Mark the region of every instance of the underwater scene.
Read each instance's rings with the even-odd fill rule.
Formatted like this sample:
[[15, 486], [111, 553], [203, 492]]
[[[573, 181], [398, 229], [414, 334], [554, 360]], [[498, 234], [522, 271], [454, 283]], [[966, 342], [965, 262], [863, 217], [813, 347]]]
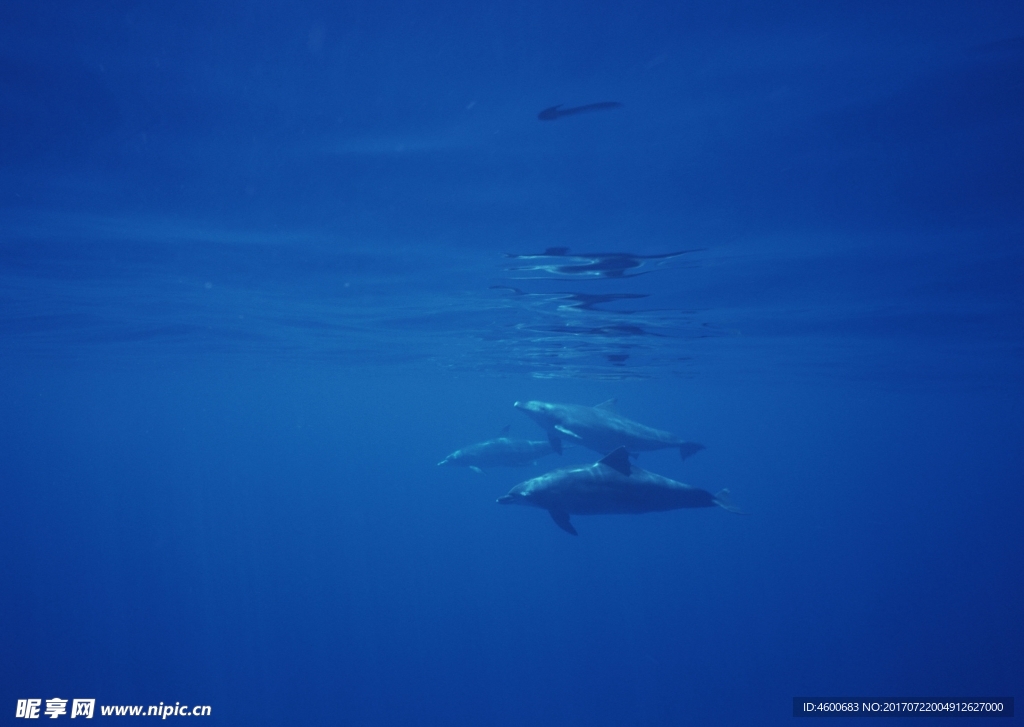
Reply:
[[1024, 677], [1024, 5], [1013, 2], [438, 2], [157, 2], [0, 3], [0, 725], [38, 719], [225, 725], [780, 725], [799, 719], [1010, 720]]

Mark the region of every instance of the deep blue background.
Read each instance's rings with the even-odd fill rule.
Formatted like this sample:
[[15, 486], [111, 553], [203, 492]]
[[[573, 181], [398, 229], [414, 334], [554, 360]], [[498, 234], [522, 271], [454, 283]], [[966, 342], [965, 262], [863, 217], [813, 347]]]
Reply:
[[[1024, 18], [1019, 3], [726, 3], [646, 5], [603, 3], [173, 3], [0, 3], [0, 715], [12, 721], [17, 698], [96, 698], [99, 704], [210, 703], [215, 724], [788, 724], [793, 696], [1024, 696], [1024, 543], [1019, 526], [1024, 494]], [[708, 445], [684, 464], [671, 451], [642, 455], [644, 467], [710, 490], [728, 487], [749, 518], [714, 510], [578, 519], [579, 538], [565, 536], [542, 511], [497, 507], [494, 498], [550, 465], [477, 474], [433, 465], [453, 449], [494, 435], [508, 422], [517, 437], [540, 433], [510, 406], [519, 398], [594, 404], [612, 396], [626, 415]], [[553, 247], [646, 254], [699, 250], [621, 281], [517, 269], [504, 255]], [[542, 107], [621, 100], [618, 110], [540, 123]], [[579, 293], [634, 295], [594, 311], [565, 302]]]

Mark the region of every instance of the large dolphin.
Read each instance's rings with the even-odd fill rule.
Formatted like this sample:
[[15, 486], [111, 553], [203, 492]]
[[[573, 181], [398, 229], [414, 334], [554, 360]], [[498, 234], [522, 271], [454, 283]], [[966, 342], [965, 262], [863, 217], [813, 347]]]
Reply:
[[688, 508], [719, 506], [729, 511], [740, 513], [731, 504], [728, 490], [721, 490], [717, 495], [632, 466], [625, 447], [620, 447], [593, 465], [559, 469], [521, 483], [496, 501], [502, 504], [520, 504], [546, 509], [558, 527], [573, 535], [578, 535], [570, 520], [570, 515], [643, 513]]
[[607, 454], [619, 447], [624, 447], [632, 453], [657, 450], [672, 447], [677, 448], [683, 460], [705, 447], [701, 444], [685, 441], [670, 433], [642, 425], [618, 414], [615, 407], [615, 400], [611, 399], [594, 407], [569, 404], [556, 404], [537, 401], [515, 402], [514, 407], [525, 413], [546, 431], [554, 451], [561, 451], [562, 438], [602, 454]]
[[475, 444], [457, 450], [438, 463], [438, 465], [457, 466], [465, 466], [479, 473], [486, 467], [513, 467], [533, 464], [538, 459], [555, 451], [549, 441], [533, 441], [507, 438], [507, 426], [500, 437]]

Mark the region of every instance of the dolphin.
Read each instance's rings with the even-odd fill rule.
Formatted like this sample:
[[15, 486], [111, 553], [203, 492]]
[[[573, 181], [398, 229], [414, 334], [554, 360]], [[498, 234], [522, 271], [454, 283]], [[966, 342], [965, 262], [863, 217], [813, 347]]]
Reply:
[[728, 490], [723, 489], [716, 494], [643, 470], [631, 465], [626, 447], [620, 447], [593, 465], [562, 468], [521, 483], [496, 501], [501, 504], [520, 504], [546, 509], [558, 527], [574, 536], [578, 534], [570, 521], [570, 515], [645, 513], [677, 509], [718, 506], [731, 512], [743, 514], [731, 504]]
[[514, 407], [522, 411], [546, 431], [553, 450], [561, 452], [561, 441], [563, 437], [570, 441], [602, 454], [607, 454], [621, 446], [633, 453], [676, 447], [683, 460], [705, 447], [701, 444], [682, 440], [671, 433], [651, 428], [617, 414], [614, 398], [594, 407], [568, 404], [554, 404], [537, 401], [515, 402]]
[[536, 460], [555, 451], [549, 441], [532, 441], [521, 439], [513, 439], [506, 436], [508, 428], [507, 426], [500, 437], [471, 445], [457, 450], [438, 463], [439, 466], [446, 465], [463, 466], [468, 467], [478, 473], [482, 473], [482, 467], [514, 467], [534, 464]]

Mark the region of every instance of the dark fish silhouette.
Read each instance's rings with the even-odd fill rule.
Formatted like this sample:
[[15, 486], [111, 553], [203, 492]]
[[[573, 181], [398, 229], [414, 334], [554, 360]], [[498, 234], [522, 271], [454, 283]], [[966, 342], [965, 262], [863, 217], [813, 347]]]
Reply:
[[620, 108], [624, 105], [619, 102], [600, 102], [574, 107], [562, 108], [562, 104], [547, 108], [541, 111], [538, 115], [538, 120], [556, 120], [561, 117], [596, 111], [616, 109]]

